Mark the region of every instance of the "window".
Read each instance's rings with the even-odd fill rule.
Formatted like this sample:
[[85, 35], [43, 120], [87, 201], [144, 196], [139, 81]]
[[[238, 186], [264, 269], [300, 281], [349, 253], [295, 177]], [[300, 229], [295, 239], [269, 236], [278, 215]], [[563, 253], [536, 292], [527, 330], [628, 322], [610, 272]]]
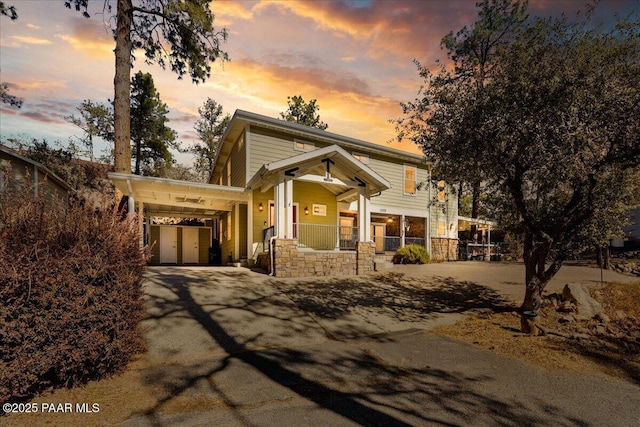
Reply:
[[437, 226], [437, 234], [440, 236], [444, 236], [445, 234], [445, 229], [446, 225], [444, 221], [438, 221]]
[[353, 153], [352, 154], [354, 158], [355, 158], [364, 164], [369, 164], [369, 156], [366, 154], [364, 154], [355, 152]]
[[446, 200], [445, 187], [445, 181], [441, 180], [437, 182], [437, 200], [440, 202], [445, 202]]
[[245, 141], [245, 137], [244, 132], [239, 139], [238, 142], [238, 150], [242, 149], [244, 145]]
[[416, 166], [410, 165], [404, 165], [404, 195], [415, 195], [416, 191], [416, 182], [417, 170]]
[[312, 143], [303, 141], [295, 140], [294, 143], [294, 150], [299, 151], [311, 151], [315, 149], [315, 145]]
[[231, 240], [232, 238], [232, 229], [231, 216], [231, 212], [228, 212], [227, 215], [227, 222], [226, 226], [227, 230], [227, 240]]
[[231, 161], [230, 159], [227, 163], [227, 168], [226, 166], [227, 172], [227, 185], [230, 186], [231, 186], [231, 178], [232, 180], [231, 173]]

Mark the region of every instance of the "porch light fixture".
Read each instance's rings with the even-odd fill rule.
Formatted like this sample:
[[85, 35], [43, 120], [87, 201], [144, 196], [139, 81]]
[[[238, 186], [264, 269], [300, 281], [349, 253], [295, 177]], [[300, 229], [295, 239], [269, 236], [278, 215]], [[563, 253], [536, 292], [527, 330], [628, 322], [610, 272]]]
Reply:
[[309, 206], [305, 207], [304, 211], [305, 215], [309, 215], [310, 212], [308, 207]]
[[394, 221], [392, 217], [390, 215], [387, 219], [387, 223], [392, 223]]
[[259, 202], [258, 210], [259, 208], [259, 212], [263, 212], [264, 208], [262, 201], [260, 204]]

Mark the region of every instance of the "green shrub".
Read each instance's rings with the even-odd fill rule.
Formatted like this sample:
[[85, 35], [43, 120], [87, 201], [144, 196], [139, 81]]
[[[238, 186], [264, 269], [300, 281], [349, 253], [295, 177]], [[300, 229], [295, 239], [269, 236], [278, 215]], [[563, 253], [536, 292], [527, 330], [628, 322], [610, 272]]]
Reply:
[[422, 264], [429, 263], [430, 259], [429, 254], [425, 248], [419, 245], [408, 245], [404, 247], [397, 250], [393, 257], [392, 262], [395, 264]]
[[122, 369], [135, 354], [143, 351], [143, 341], [138, 326], [143, 313], [142, 281], [146, 263], [145, 254], [139, 249], [137, 226], [128, 221], [121, 221], [114, 211], [99, 211], [79, 203], [68, 207], [43, 198], [33, 199], [33, 189], [17, 194], [0, 193], [0, 403], [10, 400], [26, 399], [47, 388], [70, 386], [106, 376]]

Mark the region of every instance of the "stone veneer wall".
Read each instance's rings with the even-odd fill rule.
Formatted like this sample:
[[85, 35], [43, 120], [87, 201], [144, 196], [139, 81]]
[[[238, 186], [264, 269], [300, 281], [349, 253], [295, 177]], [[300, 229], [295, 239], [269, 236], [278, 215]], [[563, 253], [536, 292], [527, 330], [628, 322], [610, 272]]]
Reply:
[[452, 261], [456, 261], [458, 252], [458, 239], [438, 238], [431, 238], [431, 252], [430, 256], [431, 262]]
[[298, 250], [296, 239], [274, 239], [274, 277], [301, 277], [324, 276], [352, 275], [365, 274], [374, 271], [375, 245], [370, 242], [357, 244], [356, 251], [310, 251]]
[[360, 275], [374, 272], [375, 262], [375, 242], [359, 242], [356, 244], [357, 258], [357, 267], [356, 274]]

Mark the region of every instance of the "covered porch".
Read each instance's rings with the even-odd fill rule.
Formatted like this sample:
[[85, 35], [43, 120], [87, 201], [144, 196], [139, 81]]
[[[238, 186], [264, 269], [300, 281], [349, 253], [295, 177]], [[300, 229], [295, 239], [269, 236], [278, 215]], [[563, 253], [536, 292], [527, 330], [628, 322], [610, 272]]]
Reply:
[[[279, 276], [292, 276], [326, 274], [326, 264], [349, 265], [338, 269], [343, 272], [352, 271], [359, 275], [357, 265], [367, 265], [358, 254], [375, 252], [372, 236], [371, 209], [371, 196], [392, 187], [388, 181], [338, 146], [334, 145], [311, 151], [286, 159], [263, 165], [250, 181], [248, 187], [253, 192], [254, 222], [264, 225], [254, 232], [254, 238], [262, 250], [256, 249], [258, 254], [266, 252], [270, 255], [269, 269]], [[304, 266], [305, 272], [298, 271], [297, 263], [289, 260], [301, 258], [313, 258], [299, 263], [311, 263], [317, 267]], [[338, 208], [342, 204], [354, 204], [354, 211], [346, 215]], [[353, 252], [354, 260], [347, 261], [347, 252]], [[373, 254], [369, 262], [373, 269]], [[323, 261], [316, 261], [320, 255]]]

